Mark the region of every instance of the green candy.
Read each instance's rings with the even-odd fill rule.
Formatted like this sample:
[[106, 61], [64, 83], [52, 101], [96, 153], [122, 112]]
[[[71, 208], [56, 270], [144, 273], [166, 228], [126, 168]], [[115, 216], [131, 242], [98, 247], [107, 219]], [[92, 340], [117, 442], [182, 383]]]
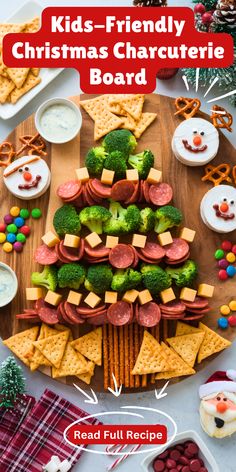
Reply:
[[217, 249], [214, 255], [214, 256], [216, 260], [220, 260], [225, 257], [223, 256], [225, 255], [223, 250], [221, 249]]
[[14, 224], [9, 224], [7, 227], [7, 231], [8, 233], [12, 233], [16, 234], [18, 231], [18, 229], [16, 225]]
[[29, 218], [30, 214], [29, 210], [27, 209], [21, 209], [20, 212], [20, 218], [21, 216], [24, 220], [25, 219]]
[[36, 208], [32, 210], [31, 213], [32, 218], [37, 219], [39, 219], [42, 215], [42, 213], [40, 209], [38, 208]]
[[18, 242], [25, 243], [26, 239], [26, 236], [22, 233], [18, 233], [16, 237], [16, 241]]

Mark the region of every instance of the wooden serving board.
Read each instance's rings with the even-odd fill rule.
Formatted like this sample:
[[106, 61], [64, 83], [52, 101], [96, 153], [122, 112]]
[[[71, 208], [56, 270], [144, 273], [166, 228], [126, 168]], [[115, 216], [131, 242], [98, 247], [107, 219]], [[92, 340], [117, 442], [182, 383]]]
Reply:
[[[203, 168], [193, 168], [182, 165], [174, 156], [171, 149], [172, 136], [181, 119], [174, 116], [174, 99], [154, 94], [146, 96], [144, 111], [157, 113], [157, 118], [145, 132], [139, 141], [138, 150], [148, 148], [152, 150], [155, 156], [155, 167], [163, 171], [163, 180], [172, 185], [174, 193], [174, 205], [181, 209], [184, 215], [184, 225], [195, 230], [197, 234], [194, 242], [191, 246], [191, 257], [199, 264], [199, 282], [215, 285], [216, 289], [214, 298], [211, 303], [212, 310], [203, 320], [209, 327], [217, 331], [217, 319], [219, 315], [219, 306], [229, 301], [235, 294], [235, 279], [228, 280], [224, 284], [218, 280], [214, 252], [224, 237], [208, 229], [202, 222], [199, 211], [200, 202], [203, 196], [212, 186], [208, 183], [204, 183], [200, 180], [204, 172]], [[15, 314], [20, 313], [27, 305], [25, 298], [25, 288], [30, 286], [30, 272], [41, 269], [33, 261], [34, 250], [41, 244], [41, 237], [47, 230], [52, 229], [52, 221], [55, 210], [62, 204], [56, 194], [56, 190], [59, 184], [68, 180], [75, 178], [74, 170], [83, 164], [85, 156], [89, 148], [96, 144], [93, 139], [93, 121], [82, 109], [83, 123], [80, 135], [71, 142], [63, 145], [47, 145], [48, 156], [44, 159], [51, 168], [52, 176], [51, 186], [45, 195], [36, 200], [29, 202], [17, 199], [9, 193], [1, 180], [0, 187], [1, 219], [7, 214], [12, 206], [26, 207], [30, 209], [37, 207], [41, 208], [44, 216], [39, 220], [30, 219], [31, 233], [21, 254], [13, 253], [7, 254], [0, 248], [0, 260], [10, 265], [16, 272], [19, 283], [19, 288], [17, 296], [11, 304], [4, 308], [0, 309], [0, 335], [4, 339], [29, 327], [29, 322], [15, 319]], [[236, 152], [231, 143], [220, 132], [220, 145], [219, 152], [212, 164], [217, 165], [222, 162], [226, 162], [233, 166], [235, 164]], [[34, 115], [21, 123], [6, 139], [13, 143], [17, 150], [20, 146], [19, 137], [28, 134], [32, 135], [36, 132], [34, 124]], [[92, 387], [99, 391], [103, 390], [103, 375], [102, 368], [96, 367], [96, 372], [92, 382]], [[222, 334], [231, 341], [236, 337], [236, 329], [230, 328]], [[81, 335], [90, 330], [85, 324], [73, 330], [75, 336]], [[169, 321], [169, 335], [174, 332], [175, 322]], [[236, 241], [236, 232], [232, 232], [228, 238]], [[80, 97], [71, 97], [75, 103], [79, 104]], [[202, 369], [210, 359], [200, 364], [198, 368]], [[208, 115], [202, 114], [203, 118], [209, 120]], [[68, 378], [66, 382], [72, 385], [72, 380]], [[83, 95], [82, 99], [94, 97]]]

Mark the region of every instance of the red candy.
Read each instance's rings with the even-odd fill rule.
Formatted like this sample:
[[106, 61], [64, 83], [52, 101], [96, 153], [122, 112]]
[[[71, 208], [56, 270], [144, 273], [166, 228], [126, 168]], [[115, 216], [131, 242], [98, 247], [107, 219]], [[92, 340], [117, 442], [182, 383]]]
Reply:
[[182, 455], [179, 459], [180, 464], [187, 465], [189, 464], [189, 459], [187, 457], [183, 456]]
[[232, 243], [228, 240], [226, 240], [222, 242], [221, 247], [224, 251], [231, 251], [232, 247]]
[[190, 471], [193, 472], [198, 472], [201, 467], [200, 461], [197, 459], [193, 459], [192, 461], [191, 459], [190, 466]]
[[171, 451], [170, 454], [170, 458], [174, 460], [174, 461], [178, 461], [181, 455], [181, 453], [176, 449], [175, 449]]
[[189, 466], [185, 466], [182, 468], [182, 472], [190, 472], [190, 470]]
[[228, 275], [226, 271], [227, 270], [223, 270], [223, 269], [219, 271], [218, 276], [220, 280], [226, 280], [228, 277]]
[[7, 226], [5, 223], [1, 223], [0, 226], [0, 232], [5, 233], [6, 229], [6, 225]]
[[236, 245], [233, 245], [231, 251], [232, 252], [235, 254], [236, 254]]
[[197, 444], [193, 443], [189, 443], [188, 448], [189, 452], [193, 454], [197, 454], [199, 451], [199, 446], [198, 448]]
[[235, 327], [236, 325], [236, 316], [232, 315], [228, 317], [228, 322], [231, 327]]
[[165, 463], [161, 460], [155, 460], [154, 464], [153, 465], [154, 471], [157, 472], [163, 472], [165, 468]]
[[166, 464], [166, 465], [168, 469], [175, 468], [176, 466], [177, 465], [175, 460], [171, 459], [167, 459]]
[[153, 468], [154, 472], [207, 472], [207, 470], [202, 459], [198, 457], [199, 449], [198, 445], [192, 441], [186, 441], [185, 443], [174, 446], [167, 449], [163, 452], [154, 460], [153, 464]]
[[30, 228], [26, 225], [25, 225], [20, 228], [20, 232], [26, 236], [28, 236], [30, 233]]

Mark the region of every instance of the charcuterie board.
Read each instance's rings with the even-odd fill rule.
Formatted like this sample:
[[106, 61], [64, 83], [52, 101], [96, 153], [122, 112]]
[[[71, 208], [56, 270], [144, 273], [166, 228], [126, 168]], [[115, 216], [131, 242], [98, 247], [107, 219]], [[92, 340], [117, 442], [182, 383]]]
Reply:
[[[225, 235], [219, 235], [208, 229], [202, 222], [199, 211], [200, 202], [204, 194], [211, 188], [210, 184], [201, 181], [204, 171], [203, 167], [193, 168], [182, 165], [174, 156], [171, 149], [171, 142], [174, 131], [181, 122], [181, 118], [174, 116], [174, 102], [172, 98], [154, 94], [146, 96], [144, 111], [157, 113], [157, 118], [145, 132], [139, 140], [137, 150], [146, 148], [151, 149], [155, 157], [155, 167], [163, 172], [163, 181], [168, 183], [173, 187], [174, 199], [174, 205], [182, 210], [184, 217], [184, 225], [196, 231], [196, 237], [191, 247], [191, 258], [197, 262], [199, 267], [199, 281], [216, 286], [215, 294], [210, 304], [212, 309], [202, 321], [213, 330], [217, 330], [217, 320], [220, 306], [234, 294], [234, 280], [228, 280], [224, 285], [218, 280], [214, 257], [214, 253]], [[39, 207], [43, 213], [42, 219], [32, 221], [30, 238], [22, 253], [6, 254], [1, 249], [0, 260], [10, 265], [16, 272], [19, 283], [18, 293], [12, 304], [0, 310], [0, 335], [4, 339], [30, 326], [25, 320], [15, 320], [15, 313], [21, 313], [26, 306], [25, 288], [30, 286], [30, 275], [32, 271], [39, 269], [33, 259], [34, 250], [40, 245], [42, 236], [47, 231], [52, 229], [52, 221], [55, 210], [62, 204], [56, 193], [57, 186], [65, 181], [75, 178], [75, 169], [83, 165], [84, 157], [89, 149], [94, 145], [93, 134], [93, 122], [86, 113], [82, 110], [83, 123], [80, 135], [72, 141], [66, 144], [47, 144], [47, 155], [45, 159], [51, 169], [52, 176], [51, 185], [47, 192], [41, 198], [23, 204], [29, 209]], [[234, 148], [221, 132], [219, 153], [213, 162], [214, 166], [226, 161], [233, 166], [235, 162], [236, 152]], [[6, 139], [18, 148], [20, 136], [35, 134], [34, 117], [33, 115], [18, 126]], [[12, 206], [18, 205], [22, 207], [22, 202], [9, 193], [1, 181], [0, 189], [1, 207], [1, 216], [7, 214]], [[97, 368], [92, 383], [92, 387], [99, 391], [103, 390], [103, 377], [102, 368]], [[89, 331], [90, 327], [85, 325], [72, 328], [76, 337]], [[222, 335], [232, 341], [236, 334], [236, 328], [228, 328]], [[169, 321], [168, 334], [172, 335], [175, 327], [175, 321]], [[78, 104], [81, 97], [72, 97], [73, 101]], [[73, 379], [68, 378], [64, 381], [69, 384], [73, 384]], [[206, 114], [200, 114], [203, 118], [210, 120]], [[199, 368], [203, 368], [207, 361], [200, 364]], [[83, 94], [82, 99], [89, 98]], [[233, 232], [230, 236], [233, 241]]]

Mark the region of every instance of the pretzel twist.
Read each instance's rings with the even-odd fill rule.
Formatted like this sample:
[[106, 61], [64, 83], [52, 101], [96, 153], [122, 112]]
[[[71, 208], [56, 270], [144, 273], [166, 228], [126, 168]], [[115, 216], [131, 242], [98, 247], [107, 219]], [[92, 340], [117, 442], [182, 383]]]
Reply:
[[13, 146], [10, 142], [6, 141], [5, 141], [0, 144], [0, 167], [7, 167], [12, 161], [16, 154]]
[[228, 164], [223, 163], [215, 167], [211, 165], [207, 165], [205, 168], [205, 174], [202, 178], [201, 180], [204, 181], [209, 181], [213, 182], [214, 186], [216, 186], [220, 184], [224, 181], [231, 183], [233, 181], [232, 180], [229, 176], [229, 175], [231, 168], [229, 164]]
[[232, 132], [232, 130], [231, 126], [233, 122], [233, 118], [231, 114], [225, 110], [226, 109], [217, 105], [214, 105], [212, 108], [211, 121], [212, 119], [213, 125], [217, 128], [226, 129], [230, 132]]
[[177, 110], [174, 115], [183, 115], [185, 119], [193, 118], [200, 108], [201, 104], [200, 100], [196, 98], [193, 99], [185, 97], [177, 97], [175, 101], [175, 106]]
[[24, 151], [28, 148], [28, 155], [35, 155], [46, 156], [47, 152], [43, 150], [47, 147], [46, 146], [45, 142], [38, 132], [37, 134], [33, 135], [25, 135], [20, 137], [19, 139], [22, 144], [23, 142], [23, 144], [16, 154], [18, 157]]
[[235, 165], [232, 170], [232, 175], [234, 184], [236, 185], [236, 165]]

